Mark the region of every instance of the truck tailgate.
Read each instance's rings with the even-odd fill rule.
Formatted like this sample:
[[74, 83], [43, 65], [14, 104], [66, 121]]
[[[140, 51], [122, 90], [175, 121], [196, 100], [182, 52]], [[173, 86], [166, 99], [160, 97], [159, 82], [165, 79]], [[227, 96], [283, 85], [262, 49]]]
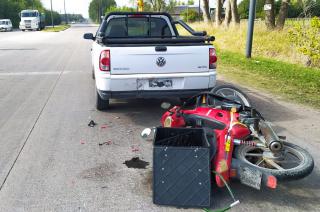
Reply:
[[162, 51], [156, 51], [156, 46], [130, 47], [110, 47], [111, 69], [111, 75], [124, 74], [129, 74], [170, 73], [185, 73], [208, 72], [209, 58], [209, 46], [205, 45], [200, 46], [166, 46], [166, 51], [163, 50], [164, 47], [162, 47]]

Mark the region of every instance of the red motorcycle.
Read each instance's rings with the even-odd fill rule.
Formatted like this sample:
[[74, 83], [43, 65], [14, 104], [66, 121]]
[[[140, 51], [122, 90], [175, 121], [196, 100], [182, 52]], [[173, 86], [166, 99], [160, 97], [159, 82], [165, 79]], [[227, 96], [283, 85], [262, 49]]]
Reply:
[[[217, 186], [222, 187], [231, 179], [239, 179], [241, 183], [260, 190], [262, 185], [272, 188], [276, 188], [277, 181], [286, 180], [296, 180], [307, 176], [312, 172], [314, 165], [312, 156], [305, 150], [298, 146], [291, 143], [287, 142], [284, 136], [278, 136], [269, 123], [262, 116], [259, 112], [250, 106], [250, 102], [246, 96], [240, 90], [229, 87], [225, 87], [211, 92], [204, 92], [190, 98], [181, 106], [175, 106], [170, 108], [169, 103], [163, 103], [163, 107], [167, 109], [161, 119], [162, 127], [182, 128], [181, 127], [203, 128], [205, 130], [210, 146], [214, 156], [211, 162]], [[232, 94], [226, 95], [221, 89], [229, 90]]]

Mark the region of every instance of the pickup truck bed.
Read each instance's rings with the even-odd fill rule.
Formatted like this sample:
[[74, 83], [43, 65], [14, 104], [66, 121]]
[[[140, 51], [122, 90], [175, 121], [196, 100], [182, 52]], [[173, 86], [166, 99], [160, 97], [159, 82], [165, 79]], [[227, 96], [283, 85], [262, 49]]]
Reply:
[[94, 40], [92, 47], [92, 58], [93, 74], [96, 80], [97, 98], [97, 109], [106, 109], [109, 104], [109, 99], [114, 98], [151, 98], [178, 97], [183, 98], [191, 96], [200, 91], [208, 90], [215, 86], [216, 76], [216, 59], [215, 50], [209, 41], [213, 40], [212, 37], [207, 37], [204, 33], [198, 36], [185, 37], [179, 35], [174, 23], [169, 14], [163, 13], [110, 13], [104, 20], [95, 36], [86, 33], [85, 38]]

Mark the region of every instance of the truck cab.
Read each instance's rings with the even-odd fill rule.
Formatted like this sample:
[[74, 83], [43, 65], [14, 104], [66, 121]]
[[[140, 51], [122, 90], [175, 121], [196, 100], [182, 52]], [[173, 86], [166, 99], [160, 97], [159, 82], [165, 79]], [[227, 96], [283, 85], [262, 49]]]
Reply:
[[44, 29], [45, 25], [44, 20], [44, 14], [42, 14], [37, 10], [22, 10], [19, 15], [20, 15], [21, 19], [19, 26], [19, 27], [22, 31], [29, 30], [39, 30]]

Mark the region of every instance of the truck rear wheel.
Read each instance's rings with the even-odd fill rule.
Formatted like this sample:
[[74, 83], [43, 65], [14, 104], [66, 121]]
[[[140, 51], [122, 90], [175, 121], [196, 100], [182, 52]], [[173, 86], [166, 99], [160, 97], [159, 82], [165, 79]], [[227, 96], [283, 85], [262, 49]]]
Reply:
[[96, 92], [96, 109], [100, 111], [105, 110], [109, 108], [109, 99], [107, 100], [102, 99], [97, 91]]

